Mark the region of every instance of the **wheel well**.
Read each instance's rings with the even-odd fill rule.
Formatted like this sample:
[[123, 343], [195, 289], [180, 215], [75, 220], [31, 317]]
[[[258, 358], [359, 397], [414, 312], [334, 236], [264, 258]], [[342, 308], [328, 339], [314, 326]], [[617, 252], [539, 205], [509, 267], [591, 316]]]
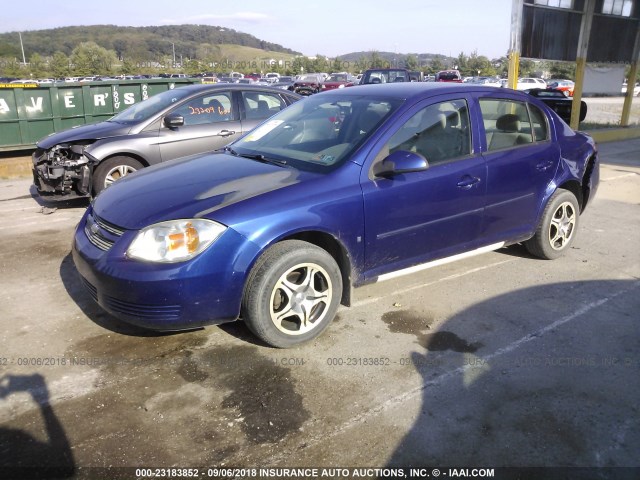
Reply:
[[134, 153], [126, 152], [128, 153], [116, 153], [108, 156], [103, 159], [100, 163], [115, 157], [128, 157], [133, 159], [141, 163], [145, 168], [150, 166], [148, 162], [142, 157]]
[[595, 155], [592, 155], [587, 162], [587, 167], [586, 165], [585, 171], [582, 182], [582, 194], [583, 200], [581, 203], [581, 211], [585, 208], [589, 200], [591, 192], [590, 186], [591, 180], [591, 176], [593, 172], [595, 167], [596, 159]]
[[580, 207], [580, 209], [582, 212], [584, 203], [583, 189], [579, 182], [574, 180], [566, 182], [558, 187], [558, 188], [570, 191], [576, 198]]
[[341, 303], [346, 306], [350, 306], [351, 302], [351, 262], [348, 254], [345, 248], [339, 241], [329, 234], [317, 231], [307, 231], [298, 233], [282, 239], [279, 241], [296, 239], [307, 242], [325, 250], [333, 257], [341, 271], [343, 288]]

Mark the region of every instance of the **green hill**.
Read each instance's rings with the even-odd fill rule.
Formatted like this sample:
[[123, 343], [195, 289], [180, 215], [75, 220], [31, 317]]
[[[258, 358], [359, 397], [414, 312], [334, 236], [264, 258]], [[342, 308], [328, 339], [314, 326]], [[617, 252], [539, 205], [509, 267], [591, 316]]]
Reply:
[[[209, 57], [213, 59], [224, 56], [223, 45], [233, 45], [294, 56], [299, 53], [279, 45], [261, 40], [249, 34], [222, 27], [203, 25], [177, 25], [138, 27], [125, 27], [110, 25], [95, 25], [91, 26], [78, 26], [21, 32], [27, 62], [34, 52], [46, 58], [59, 51], [68, 56], [81, 42], [94, 42], [105, 49], [114, 51], [119, 59], [126, 59], [134, 61], [153, 61], [163, 57], [173, 56], [175, 50], [177, 58], [205, 60]], [[0, 33], [0, 57], [22, 58], [18, 32]]]

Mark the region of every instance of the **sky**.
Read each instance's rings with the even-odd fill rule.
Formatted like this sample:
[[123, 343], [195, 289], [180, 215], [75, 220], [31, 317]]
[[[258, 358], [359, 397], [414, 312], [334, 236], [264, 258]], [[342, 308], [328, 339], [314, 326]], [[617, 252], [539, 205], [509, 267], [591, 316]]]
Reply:
[[251, 34], [262, 40], [278, 44], [310, 56], [320, 54], [331, 57], [353, 52], [384, 51], [400, 53], [436, 53], [455, 57], [462, 52], [468, 55], [473, 52], [492, 58], [506, 55], [509, 45], [512, 0], [367, 0], [363, 2], [339, 0], [313, 0], [290, 2], [274, 0], [109, 0], [101, 2], [92, 2], [85, 0], [30, 0], [26, 2], [8, 2], [3, 6], [0, 18], [0, 33], [19, 31], [28, 36], [28, 31], [67, 26], [109, 24], [121, 26], [139, 26], [193, 24], [215, 25]]

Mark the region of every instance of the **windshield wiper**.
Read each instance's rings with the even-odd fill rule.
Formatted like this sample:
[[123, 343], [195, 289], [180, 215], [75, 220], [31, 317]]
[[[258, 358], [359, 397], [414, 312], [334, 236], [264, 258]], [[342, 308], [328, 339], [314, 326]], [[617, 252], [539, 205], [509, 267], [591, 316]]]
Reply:
[[243, 154], [239, 153], [229, 146], [225, 146], [223, 150], [232, 154], [232, 155], [250, 159], [259, 161], [264, 163], [275, 164], [273, 165], [284, 166], [288, 163], [284, 160], [279, 160], [271, 158], [266, 157], [261, 154]]

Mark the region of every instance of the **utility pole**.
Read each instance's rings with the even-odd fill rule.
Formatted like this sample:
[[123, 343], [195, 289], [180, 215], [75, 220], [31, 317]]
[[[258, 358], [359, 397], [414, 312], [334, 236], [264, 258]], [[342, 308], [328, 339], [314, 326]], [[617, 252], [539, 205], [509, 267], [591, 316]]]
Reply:
[[175, 68], [176, 63], [175, 48], [175, 44], [173, 43], [172, 42], [173, 59], [172, 69], [173, 68]]
[[23, 60], [23, 65], [26, 66], [26, 60], [25, 56], [23, 43], [22, 39], [21, 32], [19, 32], [19, 36], [21, 48]]

